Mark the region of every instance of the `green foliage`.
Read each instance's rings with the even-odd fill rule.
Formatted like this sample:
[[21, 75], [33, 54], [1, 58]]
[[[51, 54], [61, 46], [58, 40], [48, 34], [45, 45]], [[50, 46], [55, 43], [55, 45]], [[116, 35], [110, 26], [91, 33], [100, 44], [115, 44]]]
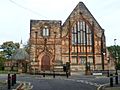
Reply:
[[11, 59], [11, 57], [15, 51], [15, 50], [19, 48], [20, 44], [19, 46], [19, 43], [13, 43], [13, 41], [6, 41], [8, 42], [4, 42], [1, 46], [3, 50], [3, 57], [7, 59]]
[[2, 49], [0, 52], [0, 70], [4, 70], [4, 63], [7, 59], [11, 59], [11, 57], [15, 51], [15, 50], [19, 48], [20, 44], [19, 46], [19, 43], [14, 43], [11, 41], [6, 41], [8, 42], [4, 42], [1, 46], [1, 50]]
[[2, 54], [3, 54], [2, 50], [0, 53], [0, 70], [3, 70], [4, 68], [4, 63], [6, 59], [4, 58]]
[[109, 51], [113, 58], [115, 58], [116, 62], [115, 60], [115, 64], [117, 61], [117, 65], [116, 65], [119, 70], [120, 68], [120, 46], [116, 45], [118, 46], [113, 46], [107, 47], [108, 51]]

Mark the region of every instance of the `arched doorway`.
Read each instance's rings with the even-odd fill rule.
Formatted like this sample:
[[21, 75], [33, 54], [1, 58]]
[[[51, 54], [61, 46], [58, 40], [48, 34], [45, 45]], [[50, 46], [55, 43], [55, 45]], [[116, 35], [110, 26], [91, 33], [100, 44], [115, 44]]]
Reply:
[[50, 57], [48, 55], [44, 55], [42, 58], [41, 63], [41, 69], [42, 71], [49, 70], [50, 70]]

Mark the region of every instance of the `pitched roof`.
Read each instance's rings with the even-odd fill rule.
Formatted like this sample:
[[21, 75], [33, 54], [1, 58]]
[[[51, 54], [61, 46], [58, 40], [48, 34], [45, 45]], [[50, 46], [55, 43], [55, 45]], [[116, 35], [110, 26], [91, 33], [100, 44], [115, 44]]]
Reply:
[[17, 50], [16, 51], [13, 55], [12, 58], [14, 60], [28, 60], [29, 58], [29, 56], [27, 52], [22, 48], [21, 48]]
[[75, 12], [79, 10], [79, 15], [81, 12], [83, 16], [88, 16], [91, 20], [92, 18], [92, 20], [96, 26], [97, 25], [102, 31], [102, 28], [97, 21], [93, 16], [91, 13], [88, 9], [83, 2], [79, 2], [77, 5], [68, 17], [64, 23], [63, 26], [67, 23], [65, 22], [69, 22], [68, 21], [72, 15], [74, 15]]

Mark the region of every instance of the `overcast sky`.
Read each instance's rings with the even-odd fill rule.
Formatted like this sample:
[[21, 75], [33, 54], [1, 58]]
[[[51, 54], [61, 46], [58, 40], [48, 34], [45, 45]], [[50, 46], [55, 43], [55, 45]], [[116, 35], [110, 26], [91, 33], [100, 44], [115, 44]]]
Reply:
[[75, 7], [79, 2], [80, 1], [82, 1], [84, 3], [95, 18], [103, 29], [105, 29], [106, 41], [107, 46], [114, 45], [114, 39], [117, 39], [116, 42], [119, 46], [120, 44], [120, 0], [0, 0], [1, 1], [0, 4], [0, 44], [1, 44], [6, 41], [11, 41], [18, 42], [22, 39], [25, 44], [27, 42], [29, 38], [30, 28], [30, 19], [43, 20], [61, 20], [64, 22]]

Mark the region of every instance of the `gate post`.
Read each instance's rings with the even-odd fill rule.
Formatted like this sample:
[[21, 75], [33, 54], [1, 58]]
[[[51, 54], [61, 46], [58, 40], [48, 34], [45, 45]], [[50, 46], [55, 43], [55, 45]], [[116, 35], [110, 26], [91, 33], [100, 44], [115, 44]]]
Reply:
[[113, 87], [113, 74], [110, 74], [110, 86]]
[[8, 76], [8, 89], [11, 89], [11, 77], [9, 73]]
[[115, 73], [115, 84], [118, 84], [118, 73]]

